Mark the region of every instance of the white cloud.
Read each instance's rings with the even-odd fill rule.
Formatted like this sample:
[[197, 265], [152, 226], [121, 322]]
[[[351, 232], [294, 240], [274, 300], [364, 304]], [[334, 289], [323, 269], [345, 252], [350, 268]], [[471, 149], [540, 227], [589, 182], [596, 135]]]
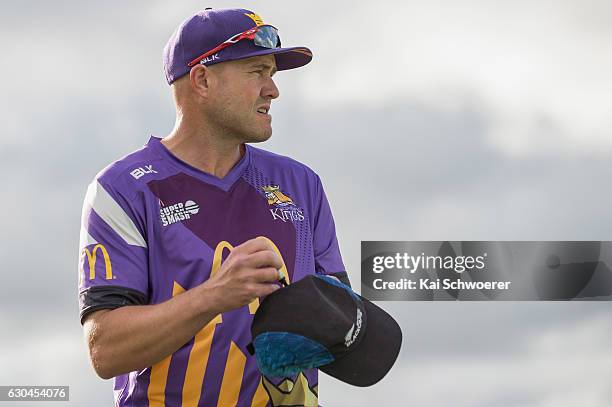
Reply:
[[584, 11], [592, 9], [610, 13], [604, 1], [592, 1], [586, 6], [578, 2], [553, 2], [549, 1], [497, 3], [483, 1], [453, 2], [380, 2], [375, 6], [363, 3], [336, 17], [333, 22], [320, 25], [317, 34], [318, 69], [308, 71], [302, 90], [311, 104], [330, 105], [356, 102], [367, 106], [375, 106], [402, 95], [436, 109], [459, 110], [473, 105], [490, 119], [490, 140], [504, 153], [512, 155], [534, 154], [541, 149], [566, 151], [612, 149], [612, 139], [609, 135], [612, 113], [610, 98], [612, 82], [608, 73], [612, 70], [612, 55], [607, 51], [612, 44], [611, 32], [591, 29], [590, 22], [602, 18]]

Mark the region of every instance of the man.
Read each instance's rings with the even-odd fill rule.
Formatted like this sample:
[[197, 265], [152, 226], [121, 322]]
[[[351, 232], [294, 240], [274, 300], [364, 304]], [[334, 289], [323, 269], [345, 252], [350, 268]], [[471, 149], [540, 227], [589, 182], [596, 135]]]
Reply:
[[101, 378], [115, 378], [115, 401], [117, 406], [246, 406], [317, 405], [317, 369], [311, 369], [289, 378], [262, 377], [246, 347], [251, 342], [250, 325], [260, 299], [280, 288], [279, 280], [290, 283], [313, 273], [332, 275], [348, 284], [338, 246], [332, 215], [318, 176], [299, 162], [252, 147], [244, 143], [265, 141], [272, 135], [270, 105], [280, 94], [272, 78], [276, 71], [295, 68], [310, 62], [313, 54], [305, 47], [281, 48], [277, 30], [251, 11], [238, 9], [217, 10], [207, 9], [185, 20], [175, 31], [164, 50], [164, 69], [174, 97], [177, 113], [174, 130], [164, 139], [153, 138], [141, 149], [109, 165], [89, 186], [83, 209], [79, 294], [81, 317], [93, 367]]

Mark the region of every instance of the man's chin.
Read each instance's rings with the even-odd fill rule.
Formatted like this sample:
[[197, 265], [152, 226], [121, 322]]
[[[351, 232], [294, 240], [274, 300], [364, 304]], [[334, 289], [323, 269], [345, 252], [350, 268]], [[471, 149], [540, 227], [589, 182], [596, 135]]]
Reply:
[[245, 140], [244, 142], [249, 143], [259, 143], [267, 141], [272, 135], [272, 131], [271, 129], [268, 131], [264, 132], [255, 134], [253, 133], [246, 135]]

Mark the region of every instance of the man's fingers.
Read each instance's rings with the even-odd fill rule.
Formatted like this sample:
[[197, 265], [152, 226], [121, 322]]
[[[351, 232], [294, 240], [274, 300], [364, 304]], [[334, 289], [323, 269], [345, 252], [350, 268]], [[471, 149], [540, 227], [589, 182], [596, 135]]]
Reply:
[[273, 250], [273, 247], [268, 238], [260, 236], [253, 239], [247, 241], [243, 243], [235, 248], [236, 249], [240, 248], [240, 250], [246, 254], [250, 254], [266, 250]]
[[280, 269], [283, 265], [281, 258], [278, 254], [271, 250], [263, 250], [249, 255], [245, 258], [243, 264], [249, 267], [256, 268], [261, 268], [272, 267], [276, 269]]
[[259, 284], [257, 285], [256, 294], [255, 294], [257, 298], [261, 298], [266, 296], [274, 292], [280, 288], [281, 288], [279, 285], [275, 284], [271, 284], [267, 283], [269, 284]]
[[271, 267], [267, 267], [265, 268], [261, 268], [254, 270], [252, 274], [252, 278], [255, 283], [274, 283], [279, 281], [281, 273], [278, 269]]

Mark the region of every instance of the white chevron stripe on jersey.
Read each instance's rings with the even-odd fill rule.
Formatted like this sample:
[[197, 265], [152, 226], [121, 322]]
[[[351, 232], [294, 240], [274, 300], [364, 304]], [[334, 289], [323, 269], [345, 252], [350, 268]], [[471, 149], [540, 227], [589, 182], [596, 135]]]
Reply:
[[85, 226], [82, 223], [80, 233], [80, 237], [79, 252], [80, 252], [86, 247], [90, 245], [95, 244], [94, 245], [99, 243], [89, 234]]
[[[87, 209], [87, 205], [95, 211], [97, 215], [101, 217], [127, 244], [142, 247], [148, 247], [143, 237], [132, 220], [113, 198], [100, 184], [96, 179], [89, 186], [87, 192], [84, 205], [84, 214]], [[86, 224], [82, 226], [86, 229]]]

